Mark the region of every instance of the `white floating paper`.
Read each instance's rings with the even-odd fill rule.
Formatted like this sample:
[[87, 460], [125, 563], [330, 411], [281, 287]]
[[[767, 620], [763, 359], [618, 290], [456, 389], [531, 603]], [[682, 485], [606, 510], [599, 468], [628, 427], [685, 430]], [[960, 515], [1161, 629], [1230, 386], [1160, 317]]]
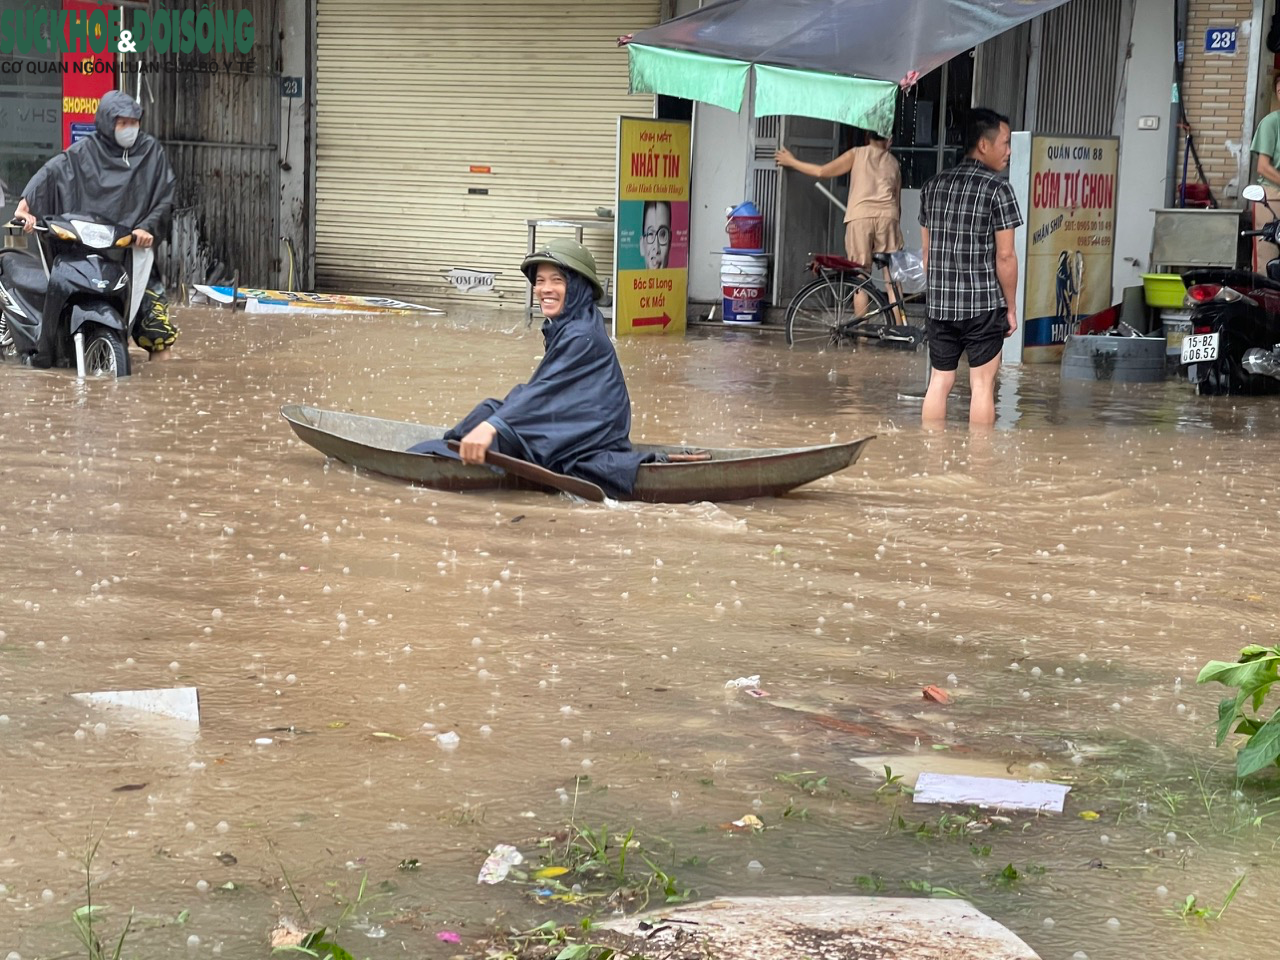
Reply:
[[200, 719], [199, 712], [198, 690], [194, 687], [182, 687], [134, 691], [108, 691], [72, 694], [73, 699], [92, 705], [123, 708], [198, 724]]
[[972, 805], [984, 808], [1037, 811], [1062, 812], [1069, 786], [1046, 782], [1032, 782], [923, 772], [918, 777], [913, 798], [915, 803]]

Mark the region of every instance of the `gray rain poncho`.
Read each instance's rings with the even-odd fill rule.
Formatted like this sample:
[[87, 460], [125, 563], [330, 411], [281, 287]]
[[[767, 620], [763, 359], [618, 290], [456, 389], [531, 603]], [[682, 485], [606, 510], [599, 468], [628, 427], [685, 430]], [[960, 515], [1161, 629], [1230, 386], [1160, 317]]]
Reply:
[[441, 440], [424, 441], [409, 451], [458, 458], [446, 445], [446, 440], [460, 440], [482, 422], [489, 422], [498, 432], [493, 450], [561, 473], [585, 479], [602, 487], [609, 496], [631, 496], [640, 464], [656, 460], [656, 454], [634, 450], [629, 442], [631, 404], [621, 367], [594, 299], [595, 293], [587, 279], [572, 271], [565, 271], [567, 287], [563, 312], [543, 323], [544, 356], [528, 382], [512, 389], [502, 401], [487, 398]]
[[177, 183], [161, 142], [142, 131], [133, 146], [126, 150], [115, 141], [115, 122], [120, 117], [142, 119], [142, 106], [122, 91], [109, 91], [101, 100], [95, 116], [95, 134], [75, 143], [49, 161], [31, 178], [22, 194], [33, 214], [40, 218], [78, 212], [132, 229], [144, 229], [160, 240], [167, 238]]

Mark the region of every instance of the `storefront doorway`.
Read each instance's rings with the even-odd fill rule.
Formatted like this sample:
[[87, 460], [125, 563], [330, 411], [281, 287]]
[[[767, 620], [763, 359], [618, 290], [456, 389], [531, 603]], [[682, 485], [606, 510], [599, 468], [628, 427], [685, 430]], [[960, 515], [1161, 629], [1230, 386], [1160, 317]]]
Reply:
[[922, 78], [916, 86], [899, 94], [897, 114], [891, 148], [901, 164], [903, 182], [901, 223], [906, 249], [919, 250], [921, 243], [918, 219], [920, 190], [930, 178], [958, 162], [963, 152], [964, 124], [966, 114], [973, 102], [974, 54], [972, 50], [954, 58], [945, 65]]

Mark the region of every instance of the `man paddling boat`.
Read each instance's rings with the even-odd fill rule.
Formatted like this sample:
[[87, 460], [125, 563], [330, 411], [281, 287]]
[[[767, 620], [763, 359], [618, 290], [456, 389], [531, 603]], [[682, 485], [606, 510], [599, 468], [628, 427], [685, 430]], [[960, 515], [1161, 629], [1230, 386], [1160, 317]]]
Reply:
[[[640, 464], [658, 459], [655, 454], [635, 452], [629, 441], [631, 418], [630, 401], [622, 371], [596, 302], [604, 295], [593, 256], [582, 244], [568, 239], [555, 239], [523, 261], [521, 268], [531, 284], [543, 314], [544, 356], [528, 382], [515, 387], [503, 400], [486, 399], [440, 440], [411, 447], [412, 452], [458, 457], [465, 463], [482, 464], [490, 450], [597, 484], [612, 496], [631, 496]], [[460, 442], [457, 455], [446, 447], [449, 440]]]

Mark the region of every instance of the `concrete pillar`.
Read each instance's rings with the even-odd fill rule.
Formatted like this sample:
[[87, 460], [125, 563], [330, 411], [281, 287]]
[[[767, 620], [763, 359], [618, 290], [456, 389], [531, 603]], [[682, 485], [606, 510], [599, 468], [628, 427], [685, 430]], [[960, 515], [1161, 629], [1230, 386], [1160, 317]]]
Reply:
[[[1121, 140], [1115, 260], [1113, 270], [1113, 300], [1119, 301], [1125, 288], [1141, 284], [1141, 274], [1148, 270], [1154, 224], [1153, 209], [1165, 206], [1168, 176], [1168, 144], [1177, 132], [1167, 129], [1173, 80], [1174, 0], [1135, 0], [1131, 56], [1128, 64], [1120, 134]], [[1147, 129], [1151, 121], [1154, 117], [1158, 128]]]
[[[280, 284], [296, 290], [309, 290], [313, 281], [312, 224], [312, 199], [314, 179], [312, 140], [314, 105], [312, 56], [313, 46], [314, 0], [281, 0], [281, 24], [284, 35], [281, 46], [281, 69], [285, 79], [279, 92], [281, 183], [280, 211], [282, 263]], [[288, 242], [292, 244], [294, 267], [291, 280]], [[298, 85], [290, 84], [290, 78], [297, 78]]]

